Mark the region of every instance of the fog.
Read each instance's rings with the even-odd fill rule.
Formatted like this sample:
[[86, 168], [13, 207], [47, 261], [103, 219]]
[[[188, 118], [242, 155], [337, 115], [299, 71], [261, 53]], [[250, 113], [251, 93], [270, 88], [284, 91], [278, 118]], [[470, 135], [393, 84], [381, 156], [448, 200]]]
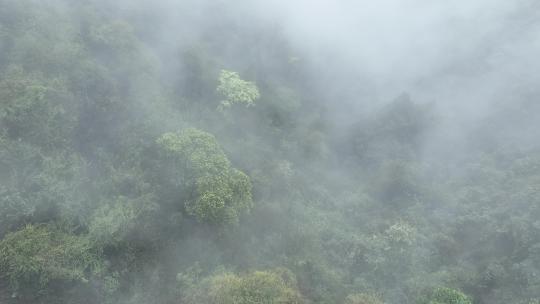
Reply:
[[540, 187], [540, 2], [533, 0], [430, 1], [426, 0], [270, 0], [134, 0], [108, 1], [98, 0], [0, 0], [0, 303], [237, 304], [273, 303], [308, 304], [535, 304], [540, 303]]

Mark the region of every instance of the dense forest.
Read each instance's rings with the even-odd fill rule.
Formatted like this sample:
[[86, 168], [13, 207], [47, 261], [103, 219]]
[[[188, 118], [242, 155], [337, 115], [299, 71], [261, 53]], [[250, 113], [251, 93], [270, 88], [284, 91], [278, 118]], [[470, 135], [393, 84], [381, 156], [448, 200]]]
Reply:
[[181, 0], [177, 1], [29, 0], [0, 0], [0, 303], [223, 304], [342, 304], [540, 304], [540, 11], [540, 4], [535, 0], [454, 2], [415, 0], [355, 1], [261, 1]]

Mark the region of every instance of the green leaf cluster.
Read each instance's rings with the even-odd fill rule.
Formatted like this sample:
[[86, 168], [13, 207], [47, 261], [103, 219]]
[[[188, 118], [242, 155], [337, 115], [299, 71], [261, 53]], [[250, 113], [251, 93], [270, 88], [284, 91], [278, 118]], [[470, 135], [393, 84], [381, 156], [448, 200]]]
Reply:
[[271, 304], [297, 304], [306, 303], [300, 294], [296, 286], [296, 280], [291, 272], [285, 269], [276, 269], [265, 271], [255, 271], [242, 275], [238, 275], [231, 273], [224, 273], [213, 275], [204, 279], [194, 288], [188, 291], [183, 300], [189, 304], [248, 304], [252, 303]]
[[63, 232], [58, 228], [48, 225], [28, 225], [19, 231], [7, 234], [0, 243], [0, 268], [3, 278], [7, 279], [13, 289], [26, 288], [30, 286], [41, 292], [45, 291], [51, 282], [62, 282], [66, 283], [75, 282], [87, 283], [93, 275], [97, 274], [103, 266], [100, 255], [93, 247], [89, 239], [83, 236], [78, 236]]
[[172, 162], [174, 170], [178, 171], [177, 176], [179, 185], [187, 186], [184, 191], [192, 193], [184, 203], [187, 213], [195, 217], [200, 221], [218, 225], [238, 223], [239, 217], [242, 213], [248, 211], [252, 206], [251, 182], [248, 176], [242, 172], [232, 167], [224, 152], [220, 147], [213, 135], [193, 128], [189, 128], [177, 133], [166, 133], [158, 138], [157, 143], [162, 149], [166, 159]]
[[226, 70], [222, 70], [219, 79], [219, 84], [217, 88], [218, 93], [225, 98], [220, 104], [219, 109], [222, 110], [229, 108], [237, 104], [241, 104], [247, 107], [253, 106], [260, 97], [259, 91], [255, 83], [241, 79], [238, 73], [236, 72]]

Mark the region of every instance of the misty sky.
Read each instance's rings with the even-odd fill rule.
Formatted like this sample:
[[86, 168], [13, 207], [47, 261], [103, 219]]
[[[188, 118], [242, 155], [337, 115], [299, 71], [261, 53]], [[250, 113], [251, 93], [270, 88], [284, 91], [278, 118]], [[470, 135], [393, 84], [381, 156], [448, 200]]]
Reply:
[[[540, 68], [540, 62], [537, 57], [540, 52], [540, 2], [523, 0], [514, 1], [496, 0], [456, 1], [400, 0], [362, 1], [288, 1], [283, 0], [260, 3], [262, 14], [283, 25], [293, 41], [307, 54], [317, 57], [329, 53], [340, 59], [347, 72], [338, 74], [359, 76], [344, 85], [368, 88], [376, 102], [385, 103], [406, 91], [417, 102], [435, 102], [442, 112], [450, 116], [459, 116], [462, 126], [456, 126], [454, 117], [449, 123], [454, 124], [451, 131], [448, 127], [444, 132], [462, 134], [469, 128], [471, 123], [491, 113], [490, 109], [494, 103], [511, 103], [518, 99], [534, 93], [540, 80], [537, 72]], [[359, 96], [352, 91], [351, 96]]]
[[[377, 88], [385, 87], [387, 92], [381, 92], [383, 98], [390, 97], [397, 92], [388, 92], [388, 84], [396, 91], [426, 91], [426, 84], [434, 89], [457, 89], [456, 86], [466, 86], [474, 82], [474, 86], [488, 82], [492, 85], [504, 85], [505, 79], [517, 77], [520, 81], [527, 77], [532, 77], [538, 66], [534, 57], [540, 49], [539, 4], [529, 1], [506, 1], [500, 0], [456, 1], [396, 0], [368, 1], [320, 1], [272, 1], [265, 4], [263, 11], [279, 18], [296, 43], [305, 43], [310, 50], [328, 49], [347, 59], [349, 65], [371, 76]], [[434, 84], [431, 79], [436, 79]]]

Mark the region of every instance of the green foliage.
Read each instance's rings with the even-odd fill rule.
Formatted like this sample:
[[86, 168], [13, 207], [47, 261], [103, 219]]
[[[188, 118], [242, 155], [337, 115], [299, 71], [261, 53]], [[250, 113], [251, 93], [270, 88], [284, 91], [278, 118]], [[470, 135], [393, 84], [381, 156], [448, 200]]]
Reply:
[[8, 280], [12, 289], [16, 290], [31, 287], [35, 288], [33, 292], [43, 292], [51, 282], [58, 281], [87, 283], [91, 275], [102, 267], [100, 257], [93, 249], [91, 243], [87, 238], [68, 234], [50, 226], [37, 226], [29, 225], [19, 231], [7, 234], [0, 243], [0, 269], [4, 278]]
[[9, 137], [15, 139], [23, 138], [30, 142], [50, 147], [56, 147], [63, 146], [73, 130], [74, 126], [73, 117], [65, 115], [72, 106], [68, 102], [70, 95], [61, 79], [46, 79], [38, 73], [26, 73], [21, 67], [10, 67], [7, 72], [0, 77], [0, 112], [0, 125], [6, 130]]
[[0, 216], [0, 234], [2, 235], [14, 229], [16, 230], [28, 222], [48, 222], [52, 220], [59, 219], [72, 222], [83, 221], [85, 217], [89, 215], [87, 201], [85, 195], [90, 187], [90, 183], [86, 175], [86, 161], [76, 154], [60, 153], [46, 154], [43, 149], [22, 141], [5, 139], [0, 141], [1, 148], [0, 157]]
[[347, 297], [344, 302], [344, 304], [384, 304], [382, 300], [381, 300], [375, 295], [363, 293], [358, 293], [360, 294], [352, 294], [348, 296]]
[[195, 129], [190, 128], [178, 133], [165, 133], [156, 141], [165, 154], [165, 158], [172, 162], [173, 168], [177, 173], [175, 177], [177, 185], [187, 186], [194, 194], [188, 198], [185, 203], [186, 211], [200, 221], [216, 224], [237, 223], [241, 213], [249, 210], [252, 206], [251, 183], [249, 177], [237, 169], [232, 168], [228, 159], [214, 137], [208, 133]]
[[259, 91], [255, 83], [247, 81], [241, 79], [237, 72], [222, 70], [219, 79], [219, 84], [217, 88], [218, 93], [222, 95], [225, 99], [220, 103], [219, 109], [222, 110], [229, 108], [236, 104], [242, 104], [247, 107], [252, 106], [260, 97]]
[[[458, 291], [434, 286], [451, 286], [464, 290], [480, 304], [537, 303], [540, 287], [540, 149], [537, 138], [540, 109], [535, 90], [522, 94], [520, 87], [482, 117], [460, 140], [463, 118], [437, 111], [444, 108], [413, 102], [406, 94], [381, 106], [350, 84], [359, 78], [315, 60], [296, 60], [302, 55], [277, 27], [243, 21], [245, 10], [204, 0], [168, 1], [184, 7], [174, 12], [174, 22], [163, 21], [161, 5], [99, 1], [35, 0], [0, 0], [0, 303], [312, 303], [316, 304], [341, 303], [414, 303], [426, 289], [420, 304], [468, 304], [472, 301]], [[293, 271], [276, 270], [241, 273], [215, 272], [220, 269], [263, 269], [285, 265]], [[381, 297], [355, 293], [368, 290]], [[240, 73], [219, 68], [235, 67]], [[174, 27], [174, 38], [166, 33]]]
[[401, 221], [396, 223], [388, 228], [385, 232], [384, 238], [391, 244], [397, 245], [401, 247], [408, 247], [414, 244], [416, 237], [416, 229], [412, 226], [405, 222]]
[[230, 163], [214, 136], [206, 132], [193, 128], [189, 128], [177, 133], [166, 133], [160, 136], [157, 141], [158, 145], [163, 149], [167, 156], [175, 160], [178, 159], [188, 172], [183, 174], [187, 177], [193, 176], [212, 175], [217, 175], [229, 169]]
[[194, 304], [248, 304], [253, 303], [270, 304], [274, 303], [293, 304], [305, 303], [296, 286], [296, 281], [293, 274], [289, 271], [284, 269], [276, 269], [268, 271], [256, 271], [240, 276], [230, 273], [217, 274], [202, 280], [202, 282], [192, 289], [187, 291], [183, 299], [183, 303]]
[[95, 212], [89, 225], [89, 237], [95, 244], [99, 248], [110, 246], [114, 247], [125, 246], [127, 241], [135, 238], [135, 234], [139, 234], [139, 238], [145, 231], [145, 225], [142, 221], [145, 216], [154, 211], [158, 207], [149, 200], [152, 198], [144, 197], [136, 199], [130, 199], [121, 196], [110, 204], [105, 204]]
[[453, 289], [440, 287], [441, 288], [437, 288], [430, 292], [423, 298], [418, 301], [419, 304], [473, 304], [470, 298], [461, 292]]

